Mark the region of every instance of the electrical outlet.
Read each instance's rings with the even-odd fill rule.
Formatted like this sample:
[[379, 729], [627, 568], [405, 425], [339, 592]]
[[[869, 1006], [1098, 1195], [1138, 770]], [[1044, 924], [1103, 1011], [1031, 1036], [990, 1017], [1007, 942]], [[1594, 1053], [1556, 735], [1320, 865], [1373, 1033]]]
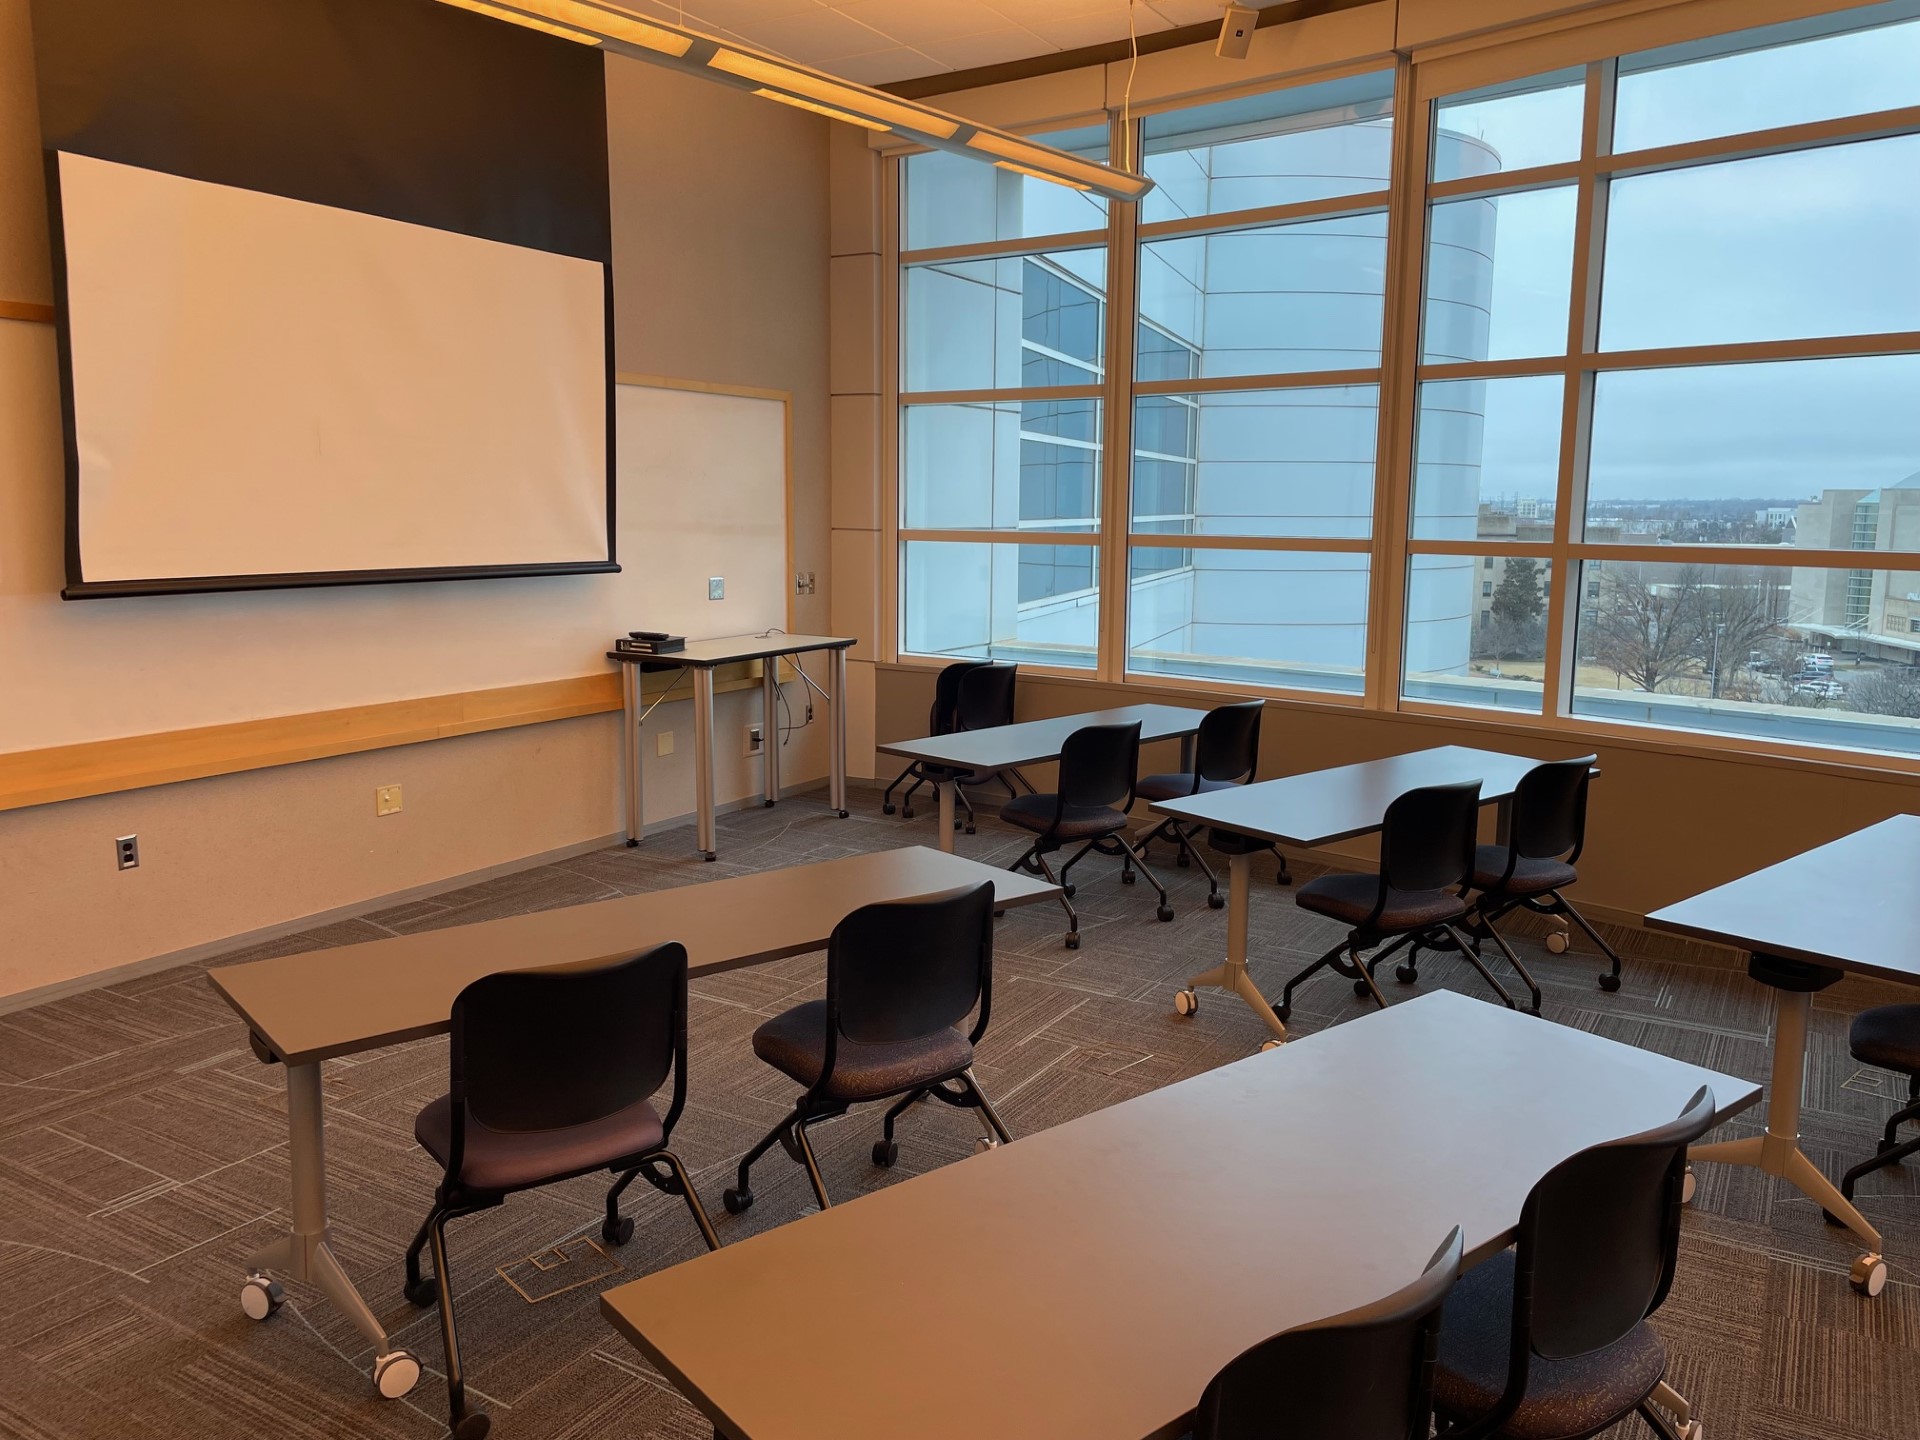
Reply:
[[755, 724], [744, 727], [743, 756], [750, 757], [761, 754], [763, 747], [763, 725]]
[[115, 841], [117, 868], [123, 871], [139, 867], [138, 839], [137, 835], [118, 836]]
[[708, 583], [708, 598], [712, 601], [722, 600], [724, 596], [724, 577], [710, 577]]
[[673, 731], [660, 731], [656, 737], [656, 755], [665, 757], [674, 753], [675, 736]]
[[816, 586], [815, 571], [795, 572], [795, 594], [816, 594]]
[[806, 703], [805, 716], [805, 723], [811, 724], [814, 718], [814, 705], [810, 695]]
[[402, 787], [398, 784], [376, 787], [376, 816], [386, 816], [402, 811]]

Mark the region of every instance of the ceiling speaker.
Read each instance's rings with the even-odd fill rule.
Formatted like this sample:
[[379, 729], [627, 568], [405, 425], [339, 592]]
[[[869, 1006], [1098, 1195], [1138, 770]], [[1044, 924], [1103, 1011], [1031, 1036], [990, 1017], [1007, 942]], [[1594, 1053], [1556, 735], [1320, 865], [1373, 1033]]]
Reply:
[[1215, 53], [1222, 58], [1243, 59], [1247, 56], [1252, 35], [1258, 21], [1258, 11], [1253, 8], [1231, 4], [1226, 6]]

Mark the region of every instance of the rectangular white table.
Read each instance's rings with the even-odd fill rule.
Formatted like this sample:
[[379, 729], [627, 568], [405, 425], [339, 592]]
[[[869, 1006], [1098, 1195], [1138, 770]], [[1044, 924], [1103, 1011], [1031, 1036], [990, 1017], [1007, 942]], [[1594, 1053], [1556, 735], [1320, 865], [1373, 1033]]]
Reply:
[[1876, 1296], [1887, 1279], [1880, 1234], [1798, 1148], [1811, 996], [1854, 972], [1910, 985], [1920, 985], [1920, 815], [1897, 816], [1649, 914], [1648, 926], [1747, 950], [1750, 977], [1774, 990], [1774, 1041], [1766, 1126], [1762, 1136], [1696, 1146], [1690, 1158], [1753, 1166], [1796, 1187], [1869, 1247], [1852, 1266], [1854, 1288]]
[[[1419, 787], [1479, 780], [1482, 801], [1500, 806], [1499, 832], [1504, 839], [1508, 806], [1518, 781], [1540, 762], [1528, 758], [1459, 746], [1445, 746], [1150, 804], [1152, 812], [1260, 841], [1312, 849], [1372, 833], [1382, 828], [1387, 807], [1401, 794]], [[1189, 980], [1188, 1002], [1200, 987], [1217, 987], [1238, 995], [1282, 1042], [1288, 1031], [1247, 971], [1251, 854], [1237, 851], [1229, 856], [1227, 956], [1223, 963]]]
[[798, 655], [825, 651], [830, 669], [830, 690], [820, 691], [829, 708], [829, 804], [843, 819], [848, 816], [846, 775], [846, 651], [856, 643], [853, 638], [775, 633], [690, 641], [683, 650], [657, 656], [609, 650], [607, 657], [619, 664], [622, 679], [627, 843], [636, 847], [644, 834], [641, 722], [650, 708], [642, 706], [640, 680], [643, 670], [679, 668], [691, 671], [695, 714], [696, 851], [709, 861], [716, 859], [714, 775], [714, 671], [723, 665], [762, 660], [764, 805], [771, 806], [780, 798], [781, 733], [777, 660], [787, 658], [806, 685], [819, 689], [798, 665]]
[[1450, 992], [1433, 992], [781, 1226], [608, 1291], [602, 1312], [729, 1440], [1137, 1440], [1178, 1435], [1208, 1380], [1224, 1363], [1261, 1338], [1371, 1302], [1414, 1280], [1451, 1228], [1461, 1226], [1470, 1265], [1510, 1244], [1528, 1191], [1554, 1165], [1579, 1150], [1672, 1120], [1704, 1084], [1723, 1119], [1756, 1102], [1758, 1086]]
[[[1141, 723], [1141, 743], [1177, 738], [1182, 741], [1181, 768], [1192, 770], [1192, 741], [1206, 712], [1186, 707], [1142, 704], [930, 737], [881, 743], [877, 752], [956, 772], [988, 773], [1057, 760], [1068, 736], [1081, 728], [1097, 725]], [[952, 781], [933, 781], [938, 801], [938, 842], [942, 850], [953, 851], [954, 798]]]
[[1017, 907], [1052, 898], [1057, 888], [1042, 881], [921, 847], [907, 847], [483, 922], [212, 969], [207, 978], [249, 1027], [250, 1043], [260, 1060], [285, 1066], [292, 1193], [290, 1231], [249, 1259], [250, 1274], [277, 1274], [314, 1284], [373, 1345], [383, 1394], [404, 1394], [411, 1384], [392, 1380], [413, 1358], [392, 1350], [384, 1329], [335, 1257], [329, 1243], [321, 1062], [448, 1031], [454, 998], [471, 981], [507, 969], [606, 962], [672, 940], [686, 945], [691, 975], [707, 975], [821, 949], [840, 920], [861, 905], [927, 895], [985, 881], [994, 884], [997, 907]]

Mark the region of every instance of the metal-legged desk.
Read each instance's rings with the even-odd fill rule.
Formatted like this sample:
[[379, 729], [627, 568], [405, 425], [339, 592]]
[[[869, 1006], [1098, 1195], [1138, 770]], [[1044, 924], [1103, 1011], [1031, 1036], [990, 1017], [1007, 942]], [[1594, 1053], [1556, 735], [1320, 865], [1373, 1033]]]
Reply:
[[1880, 1234], [1800, 1150], [1798, 1143], [1811, 998], [1853, 971], [1907, 984], [1920, 983], [1920, 815], [1899, 815], [1648, 915], [1648, 926], [1747, 950], [1750, 977], [1775, 991], [1774, 1046], [1765, 1132], [1761, 1136], [1695, 1146], [1689, 1158], [1753, 1166], [1796, 1187], [1864, 1242], [1868, 1250], [1853, 1262], [1850, 1277], [1856, 1291], [1877, 1297], [1888, 1278]]
[[764, 803], [771, 807], [780, 797], [781, 732], [777, 660], [788, 658], [805, 685], [820, 689], [799, 667], [798, 655], [827, 651], [830, 669], [829, 690], [820, 690], [829, 710], [830, 805], [844, 818], [848, 815], [846, 777], [846, 651], [856, 643], [853, 638], [779, 633], [690, 641], [683, 650], [658, 656], [610, 651], [607, 657], [620, 664], [622, 680], [627, 845], [636, 846], [644, 834], [643, 779], [640, 727], [647, 709], [641, 704], [641, 671], [677, 668], [691, 671], [695, 717], [696, 850], [708, 861], [716, 858], [714, 775], [714, 671], [722, 665], [762, 660]]

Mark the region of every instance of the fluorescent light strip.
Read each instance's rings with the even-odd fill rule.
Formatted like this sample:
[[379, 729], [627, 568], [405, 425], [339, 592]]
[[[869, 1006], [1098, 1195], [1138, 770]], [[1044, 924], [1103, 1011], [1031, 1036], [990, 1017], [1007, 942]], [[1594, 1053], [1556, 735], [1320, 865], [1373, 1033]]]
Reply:
[[1087, 191], [1091, 188], [1088, 184], [1035, 170], [1008, 160], [999, 160], [993, 162], [997, 168], [1021, 174], [1029, 177], [1083, 191]]
[[754, 95], [881, 133], [890, 133], [891, 127], [878, 121], [846, 111], [795, 96], [785, 94], [777, 90], [762, 87], [752, 91]]
[[601, 37], [562, 25], [554, 24], [493, 5], [484, 0], [442, 0], [442, 3], [585, 45], [596, 46], [601, 45]]
[[[1137, 178], [1110, 167], [1087, 161], [1019, 137], [982, 128], [967, 140], [968, 146], [1029, 171], [1037, 171], [1041, 178], [1117, 193], [1121, 183]], [[1139, 193], [1144, 193], [1147, 186], [1141, 185]]]
[[486, 0], [440, 0], [476, 11], [484, 8], [499, 13], [500, 17], [533, 28], [546, 29], [532, 17], [540, 17], [603, 39], [613, 39], [675, 58], [685, 57], [694, 46], [695, 36], [670, 27], [649, 23], [620, 10], [568, 0], [501, 0], [498, 4], [486, 5]]
[[959, 132], [960, 122], [934, 111], [917, 108], [872, 91], [769, 58], [724, 48], [718, 49], [707, 62], [710, 68], [754, 82], [756, 86], [777, 90], [822, 104], [865, 115], [893, 129], [905, 130], [937, 140], [950, 140]]

